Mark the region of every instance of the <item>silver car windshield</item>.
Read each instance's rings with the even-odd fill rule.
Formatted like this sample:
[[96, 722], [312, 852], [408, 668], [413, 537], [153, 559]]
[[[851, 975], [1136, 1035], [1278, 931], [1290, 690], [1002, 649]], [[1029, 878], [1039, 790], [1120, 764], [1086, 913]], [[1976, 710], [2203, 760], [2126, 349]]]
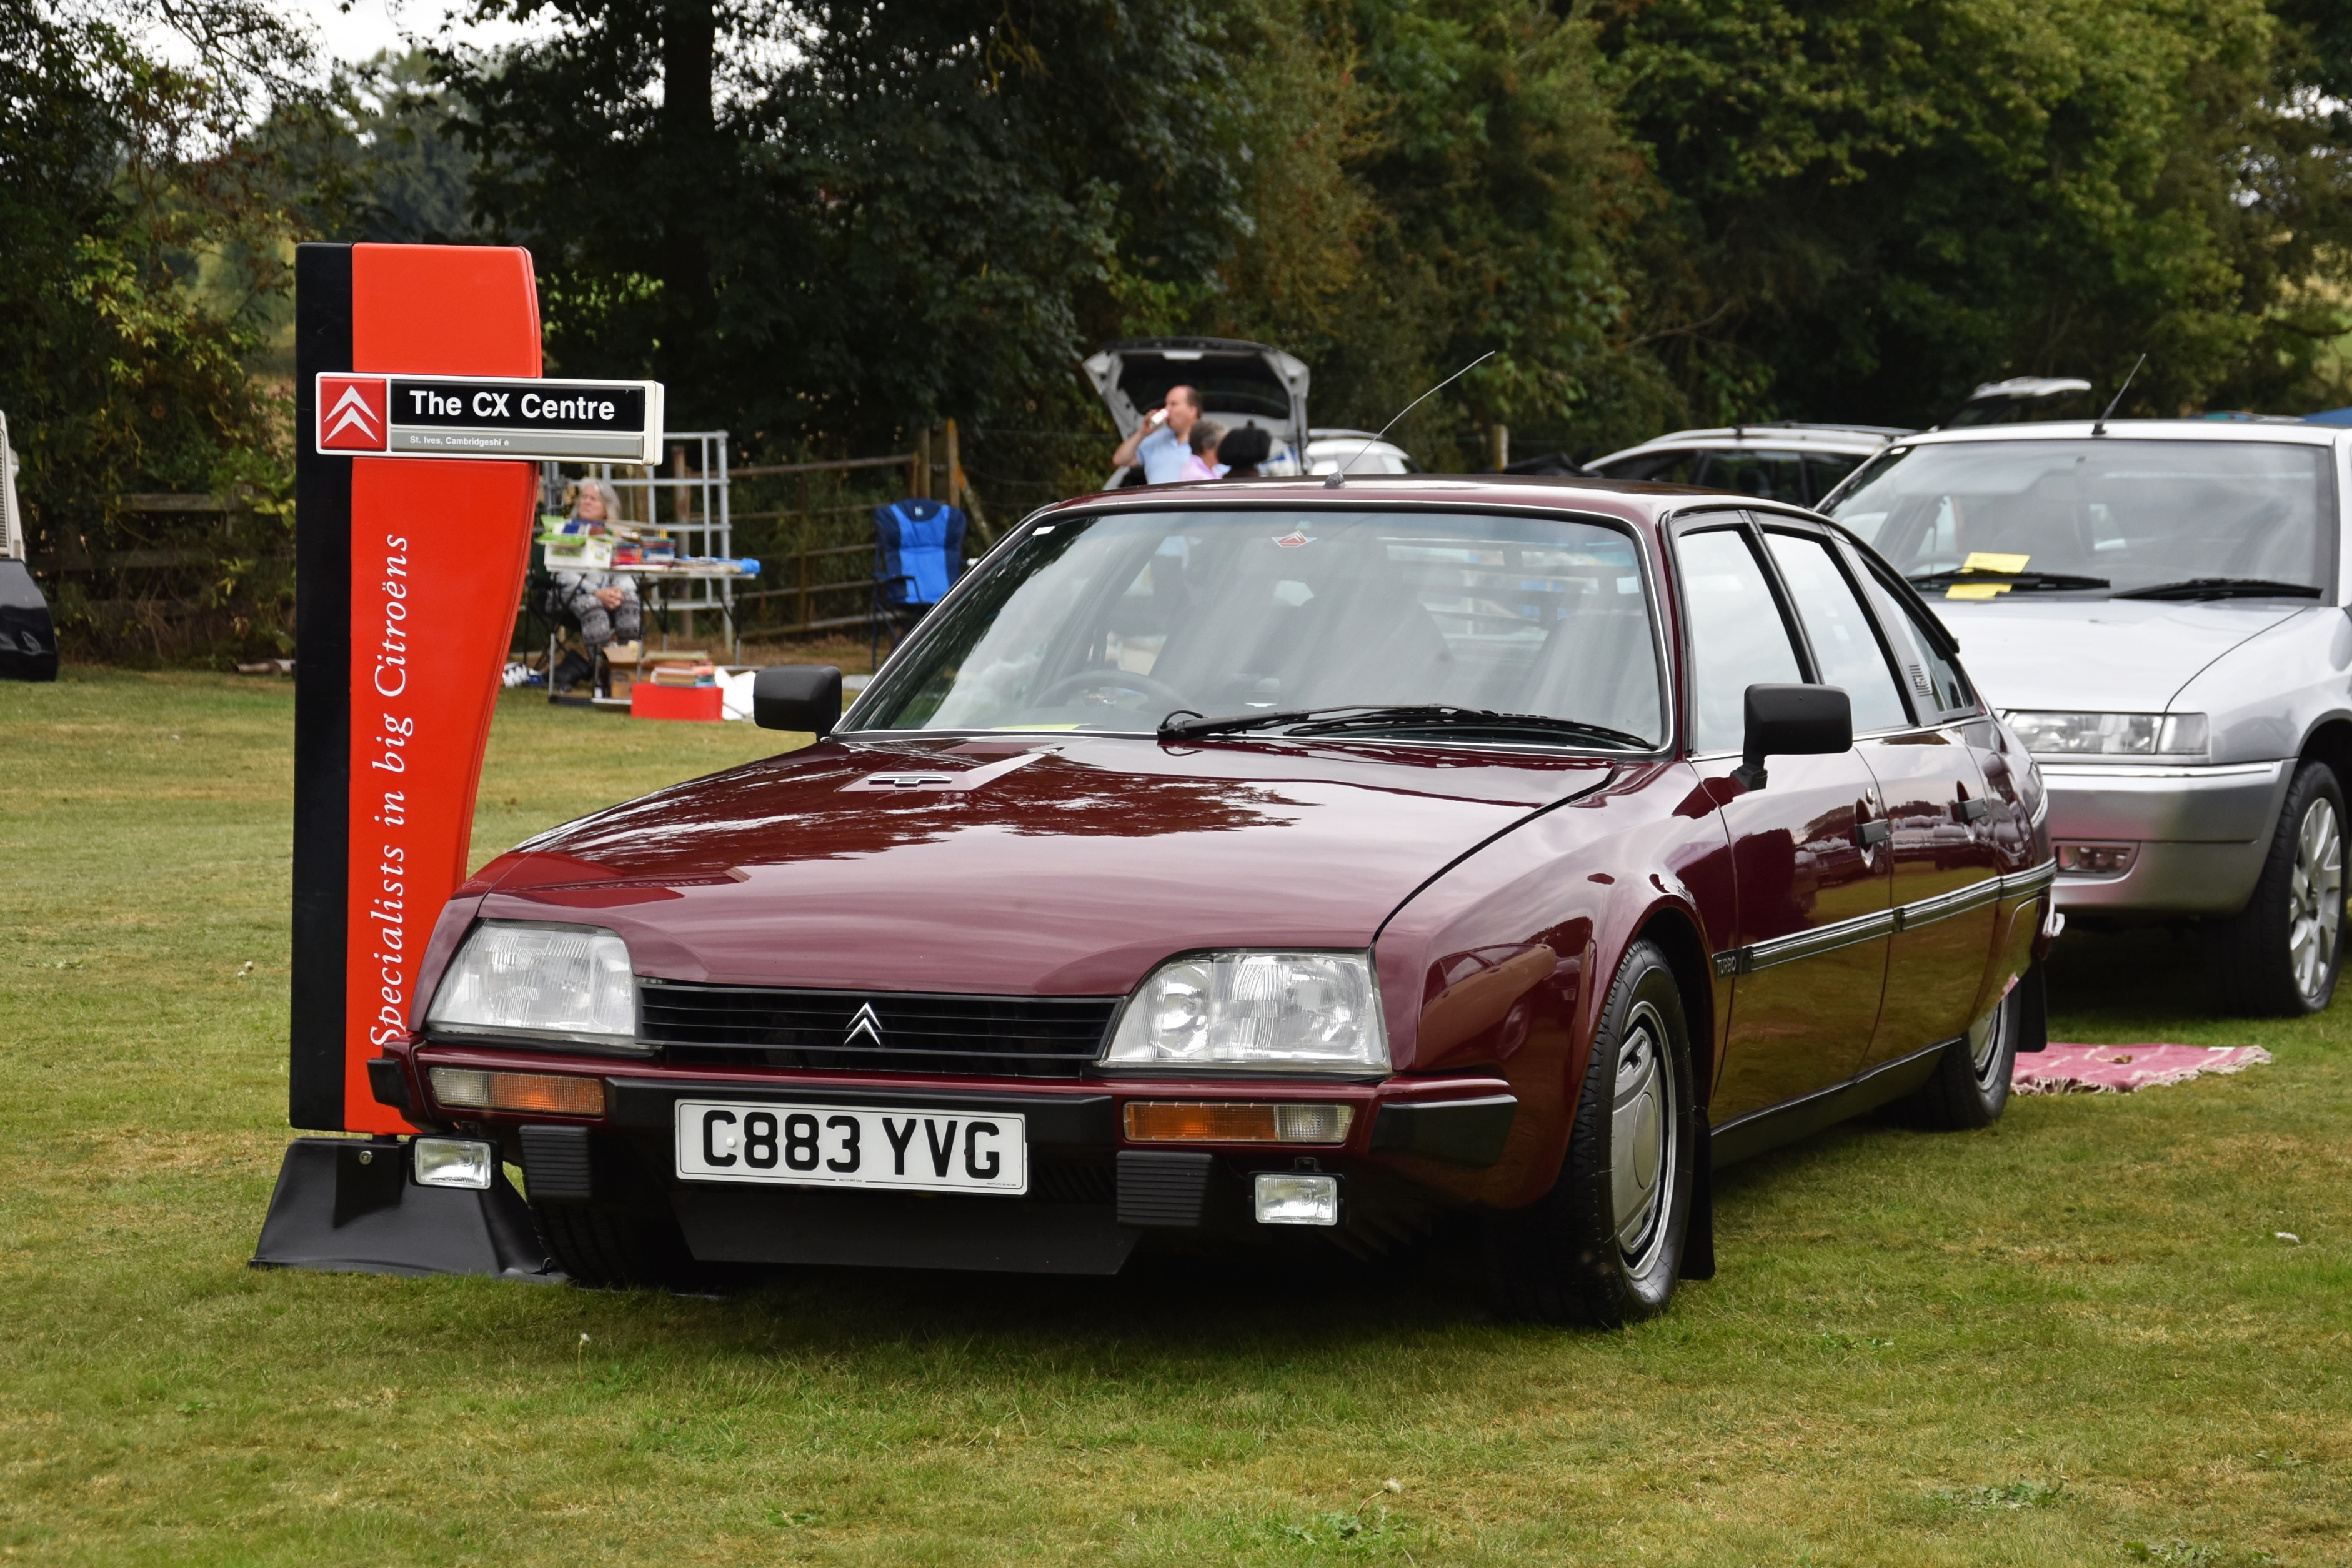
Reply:
[[[858, 729], [1151, 731], [1177, 709], [1217, 719], [1339, 707], [1429, 706], [1570, 720], [1622, 737], [1612, 747], [1658, 745], [1665, 736], [1656, 642], [1638, 549], [1630, 533], [1581, 521], [1465, 513], [1237, 509], [1128, 512], [1059, 517], [1027, 533], [930, 617], [848, 719]], [[1511, 735], [1518, 743], [1583, 745], [1574, 733]]]
[[2231, 580], [2325, 588], [2328, 568], [2333, 502], [2326, 446], [2234, 441], [2170, 441], [2109, 437], [1924, 444], [1879, 458], [1831, 513], [1914, 580], [1968, 569], [2021, 573], [2020, 591], [2123, 592], [2200, 580]]

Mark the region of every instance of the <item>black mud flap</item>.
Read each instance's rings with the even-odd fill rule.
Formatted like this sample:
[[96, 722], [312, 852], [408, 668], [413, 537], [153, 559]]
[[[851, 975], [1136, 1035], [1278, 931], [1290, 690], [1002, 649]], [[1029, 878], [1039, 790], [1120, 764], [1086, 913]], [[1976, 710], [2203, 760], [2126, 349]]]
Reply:
[[38, 586], [24, 561], [0, 557], [0, 678], [34, 682], [56, 681], [59, 667], [59, 648], [51, 612]]
[[2017, 985], [2021, 998], [2015, 1054], [2041, 1053], [2047, 1050], [2048, 1039], [2046, 974], [2044, 961], [2035, 961], [2023, 974]]
[[287, 1152], [251, 1265], [400, 1275], [474, 1274], [539, 1282], [562, 1282], [566, 1278], [548, 1260], [524, 1201], [499, 1171], [487, 1191], [421, 1186], [410, 1178], [408, 1146], [394, 1139], [307, 1137], [295, 1139]]
[[1706, 1108], [1702, 1104], [1694, 1110], [1694, 1176], [1684, 1245], [1677, 1277], [1681, 1280], [1710, 1280], [1717, 1274], [1713, 1229], [1711, 1134]]

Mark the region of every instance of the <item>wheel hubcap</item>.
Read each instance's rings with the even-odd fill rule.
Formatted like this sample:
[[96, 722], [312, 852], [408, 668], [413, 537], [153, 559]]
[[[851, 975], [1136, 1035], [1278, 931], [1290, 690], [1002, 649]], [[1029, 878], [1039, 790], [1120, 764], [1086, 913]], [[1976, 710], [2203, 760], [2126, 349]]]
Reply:
[[2310, 804], [2298, 831], [2295, 859], [2289, 887], [2288, 944], [2294, 981], [2303, 998], [2315, 1000], [2323, 990], [2334, 963], [2344, 909], [2342, 835], [2334, 805], [2324, 798]]
[[1990, 1092], [2000, 1069], [2009, 1009], [2008, 999], [2004, 998], [1969, 1030], [1968, 1038], [1975, 1078], [1980, 1092]]
[[1667, 1033], [1662, 1018], [1645, 1002], [1633, 1009], [1618, 1045], [1611, 1145], [1613, 1210], [1618, 1244], [1629, 1269], [1638, 1273], [1651, 1264], [1663, 1243], [1676, 1146], [1674, 1089], [1664, 1053]]

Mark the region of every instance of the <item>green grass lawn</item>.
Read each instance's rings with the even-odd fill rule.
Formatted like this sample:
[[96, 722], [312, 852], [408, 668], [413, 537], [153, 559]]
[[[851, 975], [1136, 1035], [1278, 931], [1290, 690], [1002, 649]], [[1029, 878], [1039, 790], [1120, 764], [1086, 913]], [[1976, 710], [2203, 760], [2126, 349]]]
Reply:
[[[0, 1557], [44, 1562], [1654, 1563], [2341, 1563], [2352, 1559], [2352, 1092], [2346, 1008], [2306, 1023], [2243, 1025], [2202, 1017], [2187, 942], [2070, 937], [2055, 971], [2062, 1038], [2263, 1043], [2276, 1064], [2132, 1096], [2019, 1100], [1996, 1129], [1958, 1136], [1853, 1125], [1727, 1175], [1718, 1186], [1719, 1278], [1686, 1287], [1665, 1319], [1606, 1336], [1496, 1323], [1455, 1243], [1375, 1269], [1286, 1272], [1143, 1259], [1114, 1281], [802, 1270], [722, 1301], [247, 1269], [283, 1142], [291, 689], [285, 681], [76, 671], [54, 687], [0, 685]], [[642, 725], [509, 695], [494, 730], [475, 858], [598, 805], [776, 747], [748, 726]]]

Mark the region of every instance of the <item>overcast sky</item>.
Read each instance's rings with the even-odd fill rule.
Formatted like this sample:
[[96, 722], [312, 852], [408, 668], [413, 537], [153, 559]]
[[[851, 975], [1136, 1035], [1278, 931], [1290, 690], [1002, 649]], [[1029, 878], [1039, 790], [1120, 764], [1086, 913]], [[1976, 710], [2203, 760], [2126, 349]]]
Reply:
[[[291, 7], [310, 18], [324, 53], [334, 59], [361, 61], [382, 50], [404, 47], [404, 35], [426, 39], [436, 37], [451, 16], [465, 8], [461, 0], [352, 0], [347, 8], [336, 0], [292, 0]], [[514, 41], [540, 30], [504, 24], [488, 27], [467, 26], [457, 29], [455, 36], [461, 41], [485, 47]]]

